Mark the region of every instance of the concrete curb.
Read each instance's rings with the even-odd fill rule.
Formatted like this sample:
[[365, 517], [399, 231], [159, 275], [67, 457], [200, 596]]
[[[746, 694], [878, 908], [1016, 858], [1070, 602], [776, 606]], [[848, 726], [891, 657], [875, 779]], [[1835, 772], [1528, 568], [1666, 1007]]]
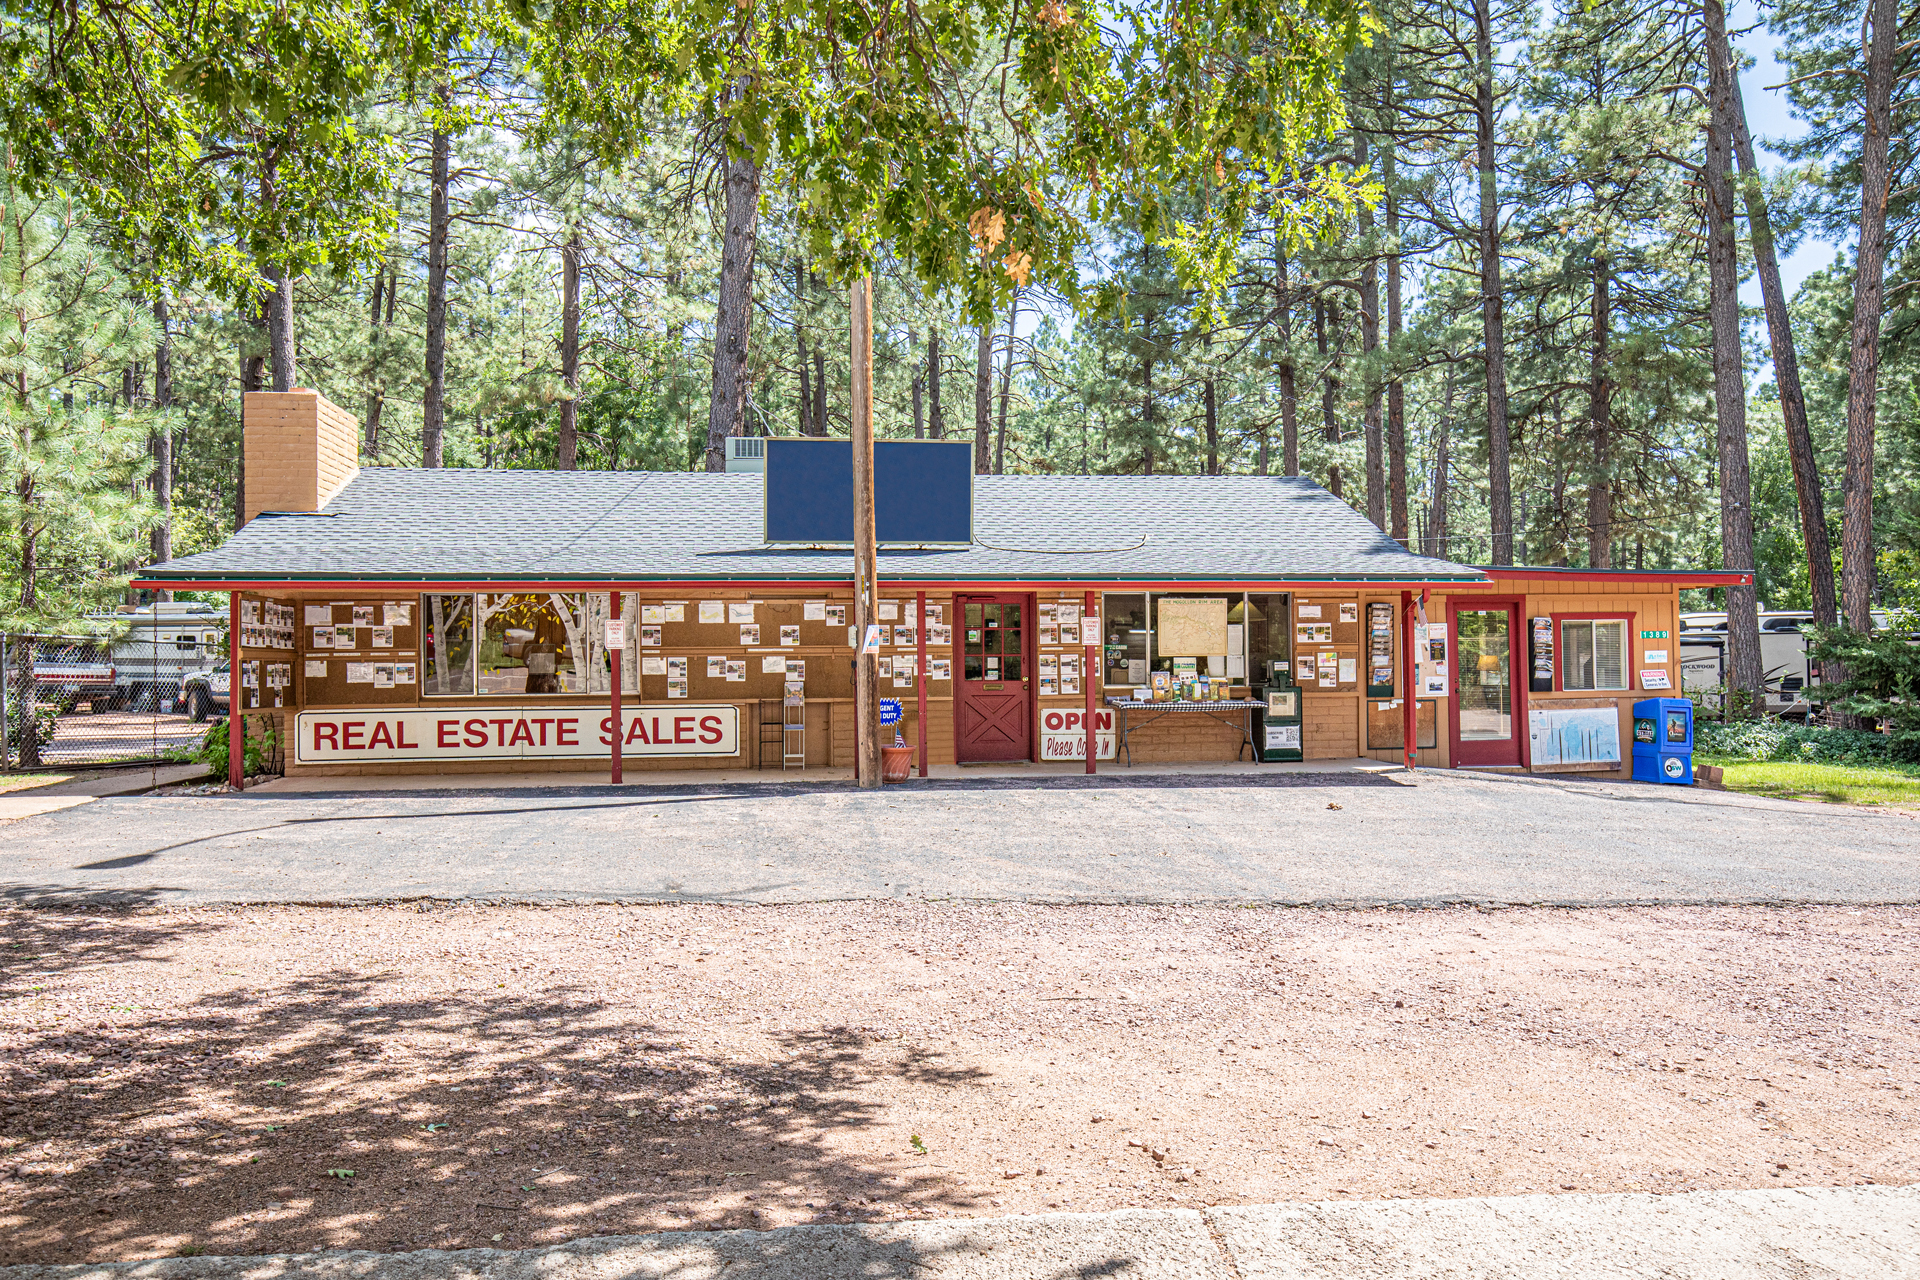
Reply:
[[585, 1239], [537, 1250], [383, 1253], [348, 1251], [257, 1257], [193, 1257], [104, 1264], [0, 1267], [0, 1280], [657, 1280], [879, 1280], [1037, 1280], [1121, 1276], [1136, 1280], [1427, 1280], [1539, 1280], [1544, 1277], [1660, 1277], [1664, 1280], [1909, 1280], [1920, 1275], [1920, 1186], [1611, 1195], [1538, 1195], [1489, 1199], [1336, 1202], [1188, 1210], [1128, 1210], [1099, 1214], [699, 1232]]

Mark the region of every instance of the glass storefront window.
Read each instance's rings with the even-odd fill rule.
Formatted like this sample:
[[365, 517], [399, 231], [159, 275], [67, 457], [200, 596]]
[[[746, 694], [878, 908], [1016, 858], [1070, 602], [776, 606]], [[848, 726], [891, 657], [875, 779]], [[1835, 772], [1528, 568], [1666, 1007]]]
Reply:
[[1248, 663], [1248, 680], [1255, 685], [1266, 685], [1270, 672], [1270, 662], [1274, 660], [1290, 661], [1291, 649], [1289, 630], [1290, 598], [1287, 594], [1251, 594], [1247, 597], [1246, 620], [1246, 647]]
[[473, 693], [473, 597], [469, 595], [424, 595], [422, 599], [421, 658], [425, 668], [421, 691], [427, 695], [464, 695]]
[[1142, 594], [1106, 594], [1103, 601], [1105, 685], [1139, 685], [1147, 682], [1147, 644], [1146, 597]]
[[610, 615], [610, 597], [603, 593], [543, 593], [527, 594], [434, 595], [422, 597], [427, 626], [425, 694], [434, 695], [600, 694], [610, 688], [607, 652], [604, 647], [605, 624]]

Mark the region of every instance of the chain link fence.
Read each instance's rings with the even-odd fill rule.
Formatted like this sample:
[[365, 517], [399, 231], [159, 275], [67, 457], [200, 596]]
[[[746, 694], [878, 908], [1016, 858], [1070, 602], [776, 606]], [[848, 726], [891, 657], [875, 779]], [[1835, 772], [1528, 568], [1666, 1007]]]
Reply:
[[0, 771], [45, 770], [184, 760], [199, 746], [211, 719], [225, 714], [225, 682], [212, 689], [204, 651], [183, 652], [172, 637], [163, 638], [150, 630], [116, 642], [98, 637], [0, 634], [0, 721], [6, 728], [0, 745]]

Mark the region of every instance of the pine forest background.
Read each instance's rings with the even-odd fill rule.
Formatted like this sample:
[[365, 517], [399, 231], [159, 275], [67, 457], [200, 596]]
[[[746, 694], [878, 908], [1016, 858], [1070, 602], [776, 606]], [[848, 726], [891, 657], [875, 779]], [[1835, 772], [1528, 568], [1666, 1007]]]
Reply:
[[[922, 268], [913, 249], [872, 235], [879, 433], [974, 440], [978, 471], [1015, 474], [1305, 474], [1418, 550], [1456, 560], [1637, 568], [1718, 567], [1749, 554], [1725, 543], [1722, 476], [1744, 464], [1760, 606], [1805, 609], [1817, 600], [1778, 369], [1781, 341], [1758, 306], [1737, 316], [1737, 368], [1716, 360], [1715, 309], [1758, 265], [1811, 235], [1848, 249], [1786, 297], [1830, 584], [1842, 561], [1848, 485], [1869, 485], [1871, 594], [1901, 604], [1920, 537], [1920, 336], [1915, 298], [1912, 7], [1782, 0], [1760, 11], [1782, 48], [1802, 137], [1755, 153], [1743, 126], [1714, 131], [1717, 1], [1516, 4], [1489, 0], [1379, 0], [1364, 38], [1340, 52], [1331, 113], [1255, 196], [1211, 275], [1121, 201], [1092, 202], [1063, 276], [996, 262], [999, 229], [979, 219], [969, 229], [997, 293]], [[552, 50], [470, 33], [427, 68], [377, 65], [346, 91], [345, 125], [305, 148], [320, 159], [239, 160], [195, 198], [271, 207], [276, 215], [170, 228], [165, 207], [115, 213], [70, 126], [34, 136], [49, 33], [34, 10], [16, 8], [0, 282], [9, 324], [0, 345], [7, 391], [5, 613], [11, 625], [54, 625], [118, 598], [133, 568], [218, 545], [237, 525], [241, 392], [273, 386], [278, 362], [362, 419], [362, 465], [702, 470], [722, 434], [844, 434], [848, 428], [848, 303], [842, 251], [820, 232], [816, 194], [776, 152], [745, 162], [709, 113], [662, 101], [633, 108], [646, 122], [612, 153], [592, 112], [555, 115]], [[1872, 29], [1891, 40], [1884, 280], [1866, 405], [1878, 416], [1863, 475], [1850, 471], [1863, 180], [1871, 190]], [[1004, 53], [990, 41], [957, 64], [942, 108], [985, 137], [1004, 121]], [[751, 290], [737, 391], [715, 379], [725, 281]], [[1299, 192], [1325, 177], [1360, 195], [1299, 216]], [[292, 350], [275, 354], [275, 306], [289, 316]], [[1722, 244], [1709, 211], [1736, 189]]]

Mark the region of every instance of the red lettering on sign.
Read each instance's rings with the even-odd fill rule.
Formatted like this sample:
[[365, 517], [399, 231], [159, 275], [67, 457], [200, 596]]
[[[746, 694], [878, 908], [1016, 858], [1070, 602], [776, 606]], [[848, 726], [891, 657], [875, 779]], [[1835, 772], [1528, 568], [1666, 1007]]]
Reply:
[[613, 717], [610, 715], [602, 719], [600, 739], [601, 745], [612, 746]]
[[548, 727], [555, 722], [551, 719], [537, 719], [529, 722], [540, 726], [539, 745], [544, 747], [548, 745]]
[[716, 715], [707, 715], [700, 718], [700, 743], [707, 745], [715, 745], [721, 742], [724, 735], [722, 719]]
[[1064, 728], [1068, 722], [1066, 718], [1061, 712], [1050, 710], [1043, 713], [1043, 728], [1047, 731], [1056, 732]]
[[456, 719], [451, 720], [444, 719], [437, 721], [437, 746], [443, 749], [456, 748], [460, 745], [457, 738], [449, 738], [450, 731], [457, 733], [460, 722]]
[[637, 716], [631, 723], [627, 732], [625, 743], [629, 745], [637, 742], [648, 745], [654, 744], [647, 733], [644, 721]]
[[674, 734], [673, 741], [677, 744], [693, 744], [697, 740], [691, 735], [695, 721], [693, 716], [676, 716], [674, 720]]
[[406, 724], [403, 719], [395, 722], [396, 747], [402, 749], [417, 749], [421, 744], [414, 742], [407, 742], [405, 734]]
[[535, 745], [534, 738], [530, 724], [525, 720], [518, 720], [515, 724], [511, 739], [507, 745]]
[[655, 715], [652, 719], [651, 733], [653, 743], [657, 745], [666, 744], [672, 741], [671, 737], [662, 730], [659, 716]]
[[365, 727], [365, 722], [342, 722], [342, 743], [343, 749], [350, 750], [362, 749], [362, 744], [355, 739]]
[[338, 726], [332, 723], [317, 722], [313, 723], [313, 749], [319, 751], [323, 737], [333, 749], [338, 749]]
[[514, 724], [515, 720], [505, 719], [491, 719], [487, 722], [492, 724], [496, 729], [495, 745], [504, 747], [509, 744], [506, 726]]
[[388, 724], [384, 721], [376, 721], [373, 731], [368, 743], [368, 749], [384, 745], [392, 750], [394, 745]]
[[557, 746], [571, 746], [578, 745], [574, 736], [578, 730], [578, 718], [566, 718], [556, 721], [555, 740]]
[[465, 736], [464, 745], [470, 748], [485, 748], [488, 744], [487, 732], [486, 727], [487, 723], [484, 719], [474, 718], [466, 721], [464, 725]]

